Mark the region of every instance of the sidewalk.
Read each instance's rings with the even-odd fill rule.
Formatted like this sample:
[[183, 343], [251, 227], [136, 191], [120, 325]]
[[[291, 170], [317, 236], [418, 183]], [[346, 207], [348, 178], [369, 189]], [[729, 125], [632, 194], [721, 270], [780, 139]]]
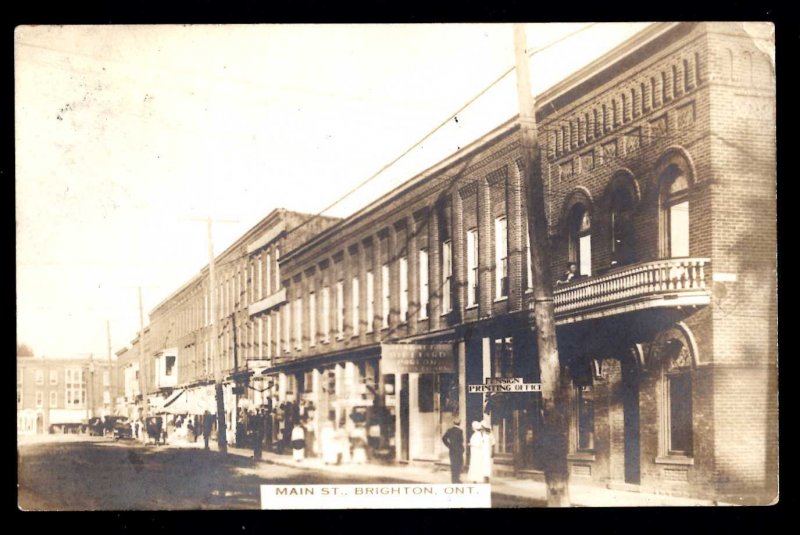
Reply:
[[[362, 465], [326, 465], [318, 458], [309, 458], [299, 462], [294, 461], [290, 455], [281, 455], [270, 452], [263, 452], [259, 470], [269, 471], [266, 465], [272, 464], [300, 469], [334, 474], [361, 475], [366, 478], [377, 477], [391, 478], [412, 483], [450, 483], [450, 474], [448, 470], [436, 470], [433, 466], [407, 465], [366, 464]], [[611, 489], [595, 486], [570, 483], [570, 497], [573, 506], [588, 507], [689, 506], [703, 506], [726, 505], [707, 500]], [[492, 493], [502, 495], [542, 502], [546, 500], [546, 488], [544, 483], [530, 480], [501, 477], [496, 477], [491, 481]], [[250, 458], [254, 455], [251, 449], [228, 447], [229, 454]], [[216, 450], [216, 444], [212, 444], [212, 449]]]

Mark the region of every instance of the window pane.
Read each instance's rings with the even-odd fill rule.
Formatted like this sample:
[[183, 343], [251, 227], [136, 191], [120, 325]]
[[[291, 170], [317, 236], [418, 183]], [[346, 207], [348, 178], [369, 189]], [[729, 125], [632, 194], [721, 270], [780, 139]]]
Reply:
[[591, 235], [584, 235], [579, 238], [579, 258], [580, 274], [586, 276], [591, 276]]
[[429, 292], [428, 285], [428, 254], [426, 250], [419, 250], [419, 300], [420, 306], [419, 317], [424, 318], [428, 317], [427, 310]]
[[685, 201], [670, 207], [669, 211], [670, 227], [670, 257], [674, 258], [679, 257], [689, 257], [689, 202]]
[[670, 441], [669, 446], [670, 452], [690, 455], [692, 451], [692, 391], [691, 376], [688, 372], [668, 377], [669, 387], [670, 423]]

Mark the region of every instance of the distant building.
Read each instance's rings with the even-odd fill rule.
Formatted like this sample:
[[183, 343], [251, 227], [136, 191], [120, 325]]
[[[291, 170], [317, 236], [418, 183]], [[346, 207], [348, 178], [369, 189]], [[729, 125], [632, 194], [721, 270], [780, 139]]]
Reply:
[[115, 402], [117, 394], [116, 362], [100, 358], [76, 358], [72, 359], [29, 357], [17, 357], [17, 429], [19, 434], [34, 434], [76, 432], [90, 418], [115, 414]]

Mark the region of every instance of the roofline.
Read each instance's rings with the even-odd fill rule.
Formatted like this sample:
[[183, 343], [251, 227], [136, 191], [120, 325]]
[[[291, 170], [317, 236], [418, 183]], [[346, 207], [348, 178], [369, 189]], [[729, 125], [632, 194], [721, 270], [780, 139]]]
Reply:
[[[291, 260], [356, 220], [379, 208], [382, 204], [389, 202], [433, 175], [450, 167], [480, 147], [491, 142], [518, 127], [519, 114], [515, 114], [498, 126], [473, 141], [466, 146], [449, 155], [355, 212], [293, 250], [282, 256], [281, 262]], [[535, 97], [537, 113], [548, 104], [608, 69], [632, 53], [684, 23], [678, 22], [661, 23], [656, 21], [611, 50], [544, 91]]]

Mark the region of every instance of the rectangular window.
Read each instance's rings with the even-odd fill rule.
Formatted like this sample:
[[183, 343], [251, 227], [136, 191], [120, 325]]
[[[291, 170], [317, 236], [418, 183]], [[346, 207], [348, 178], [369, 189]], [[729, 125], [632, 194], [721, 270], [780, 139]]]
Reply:
[[106, 391], [103, 392], [103, 403], [106, 405], [110, 405], [111, 401], [111, 397], [110, 392], [106, 390]]
[[337, 338], [341, 340], [344, 336], [344, 285], [343, 281], [338, 281], [336, 284], [336, 324]]
[[40, 385], [44, 384], [44, 371], [40, 369], [35, 370], [35, 383], [36, 385]]
[[103, 386], [107, 387], [108, 386], [110, 385], [110, 373], [108, 370], [104, 370], [103, 373]]
[[443, 283], [442, 290], [442, 313], [449, 313], [452, 309], [452, 245], [451, 241], [446, 241], [442, 243], [442, 279]]
[[265, 274], [263, 282], [264, 288], [264, 297], [271, 295], [271, 280], [272, 282], [271, 273], [271, 255], [266, 253], [265, 260]]
[[330, 292], [329, 287], [325, 286], [322, 290], [322, 307], [323, 307], [321, 319], [322, 323], [322, 339], [323, 343], [327, 343], [329, 341], [330, 331]]
[[685, 372], [667, 376], [669, 392], [669, 454], [692, 455], [692, 382], [690, 373]]
[[57, 391], [51, 390], [49, 393], [49, 407], [52, 408], [57, 408]]
[[418, 407], [420, 413], [429, 413], [434, 411], [435, 374], [419, 374], [418, 387]]
[[280, 266], [279, 268], [280, 251], [278, 247], [275, 247], [274, 252], [275, 250], [275, 258], [274, 281], [274, 288], [276, 292], [280, 290]]
[[374, 276], [372, 271], [367, 271], [366, 276], [366, 332], [372, 332], [374, 328]]
[[498, 299], [508, 296], [508, 274], [507, 237], [507, 221], [505, 217], [500, 217], [495, 220], [495, 298]]
[[49, 381], [50, 385], [57, 385], [58, 381], [58, 371], [56, 370], [50, 370], [49, 373]]
[[313, 348], [316, 344], [317, 331], [316, 324], [317, 307], [316, 304], [316, 296], [314, 292], [309, 292], [309, 346]]
[[263, 265], [262, 257], [260, 254], [256, 259], [256, 263], [255, 268], [256, 272], [255, 283], [255, 300], [259, 300], [264, 297], [263, 290]]
[[399, 264], [400, 299], [399, 307], [400, 321], [404, 322], [408, 320], [408, 301], [409, 297], [408, 293], [409, 289], [408, 284], [408, 261], [407, 257], [401, 257]]
[[581, 235], [579, 239], [579, 258], [578, 262], [580, 270], [580, 275], [585, 276], [591, 276], [591, 234]]
[[424, 319], [428, 317], [429, 297], [429, 288], [428, 271], [429, 267], [428, 262], [428, 254], [427, 250], [419, 250], [419, 318]]
[[303, 309], [302, 304], [302, 297], [298, 297], [293, 303], [294, 307], [293, 329], [294, 333], [294, 345], [295, 349], [302, 349], [302, 315]]
[[172, 377], [176, 362], [176, 356], [165, 356], [165, 376]]
[[382, 328], [388, 328], [390, 320], [390, 270], [388, 264], [383, 264], [382, 269]]
[[594, 417], [593, 386], [578, 386], [576, 390], [577, 414], [577, 451], [584, 451], [592, 450], [594, 447]]
[[79, 368], [67, 368], [65, 371], [65, 404], [67, 408], [81, 408], [85, 405], [86, 399], [86, 394], [83, 374], [83, 370]]
[[43, 392], [37, 390], [35, 396], [35, 403], [37, 408], [42, 408], [43, 406]]
[[272, 318], [271, 314], [267, 314], [264, 319], [265, 323], [264, 328], [266, 332], [266, 338], [265, 342], [266, 356], [271, 358], [273, 353], [272, 352]]
[[670, 230], [670, 258], [689, 257], [689, 205], [688, 200], [674, 205], [669, 208]]
[[290, 309], [287, 302], [287, 305], [282, 308], [283, 318], [281, 319], [282, 323], [283, 330], [282, 337], [282, 344], [284, 352], [290, 352], [291, 346], [291, 333], [290, 326], [291, 320], [290, 313]]
[[467, 307], [476, 306], [478, 302], [478, 235], [477, 229], [472, 229], [467, 231]]
[[351, 287], [351, 307], [352, 335], [355, 336], [359, 334], [360, 322], [360, 294], [359, 281], [358, 277], [353, 277]]

